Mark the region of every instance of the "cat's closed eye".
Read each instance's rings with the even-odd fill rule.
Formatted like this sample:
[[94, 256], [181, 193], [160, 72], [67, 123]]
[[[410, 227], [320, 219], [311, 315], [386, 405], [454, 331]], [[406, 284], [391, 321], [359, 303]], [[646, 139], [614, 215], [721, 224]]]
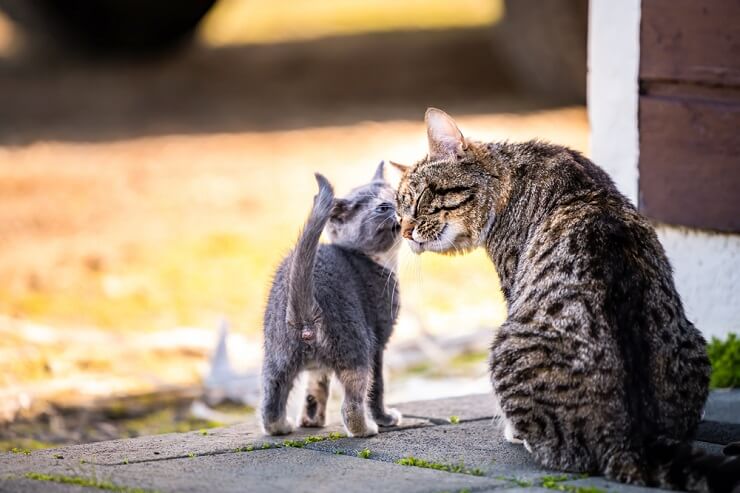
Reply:
[[382, 203], [375, 208], [375, 212], [378, 213], [386, 213], [392, 210], [393, 209], [393, 205], [389, 203]]

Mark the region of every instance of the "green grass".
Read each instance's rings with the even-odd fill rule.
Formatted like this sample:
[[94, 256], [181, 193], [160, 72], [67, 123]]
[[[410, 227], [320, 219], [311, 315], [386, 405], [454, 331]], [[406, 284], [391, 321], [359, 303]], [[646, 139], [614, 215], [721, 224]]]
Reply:
[[710, 382], [710, 388], [736, 388], [740, 387], [740, 340], [735, 333], [730, 333], [724, 341], [718, 339], [713, 337], [707, 348], [708, 355], [712, 366], [712, 372]]
[[264, 442], [260, 445], [251, 444], [244, 446], [235, 448], [233, 452], [251, 452], [258, 449], [264, 450], [283, 447], [290, 448], [302, 448], [310, 444], [326, 441], [328, 440], [333, 441], [346, 437], [347, 435], [337, 432], [332, 432], [325, 435], [311, 435], [303, 439], [287, 439], [280, 443]]
[[465, 474], [477, 476], [483, 476], [484, 472], [478, 468], [467, 468], [464, 463], [460, 462], [459, 464], [448, 464], [433, 462], [411, 456], [405, 458], [399, 459], [396, 463], [400, 465], [424, 468], [433, 469], [447, 472]]
[[155, 490], [144, 489], [140, 488], [134, 488], [120, 485], [107, 481], [79, 476], [71, 476], [39, 473], [35, 472], [28, 472], [25, 477], [32, 480], [52, 482], [64, 484], [95, 488], [102, 490], [118, 493], [155, 493]]
[[460, 423], [460, 419], [458, 416], [454, 415], [452, 416], [450, 416], [449, 421], [451, 424], [458, 424]]
[[497, 476], [495, 479], [512, 482], [513, 483], [520, 487], [530, 487], [533, 485], [531, 481], [526, 480], [522, 480], [515, 477]]
[[545, 476], [541, 478], [541, 486], [545, 488], [568, 493], [605, 493], [605, 490], [596, 487], [588, 486], [578, 486], [562, 484], [566, 481], [584, 478], [588, 476], [578, 476], [559, 475], [555, 476]]
[[367, 448], [365, 448], [357, 453], [357, 456], [361, 458], [367, 459], [370, 458], [371, 455], [371, 451]]

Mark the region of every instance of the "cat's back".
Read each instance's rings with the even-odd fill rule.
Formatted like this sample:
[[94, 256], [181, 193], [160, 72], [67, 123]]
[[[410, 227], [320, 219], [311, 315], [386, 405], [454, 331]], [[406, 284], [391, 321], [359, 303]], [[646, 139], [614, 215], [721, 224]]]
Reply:
[[670, 429], [680, 437], [692, 429], [706, 395], [706, 377], [709, 367], [701, 334], [687, 319], [673, 281], [670, 264], [652, 226], [616, 188], [604, 171], [577, 153], [566, 154], [563, 160], [555, 163], [550, 171], [558, 174], [553, 204], [528, 240], [518, 274], [511, 318], [529, 322], [537, 320], [557, 329], [567, 341], [590, 341], [572, 355], [576, 361], [579, 353], [595, 369], [601, 365], [620, 368], [632, 379], [625, 391], [653, 394], [655, 409], [645, 409], [655, 427]]

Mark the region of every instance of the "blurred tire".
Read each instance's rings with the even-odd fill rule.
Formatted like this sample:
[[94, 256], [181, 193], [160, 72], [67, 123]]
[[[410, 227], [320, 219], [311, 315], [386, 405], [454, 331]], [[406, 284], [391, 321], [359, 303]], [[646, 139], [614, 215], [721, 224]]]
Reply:
[[586, 98], [588, 6], [588, 0], [504, 0], [505, 10], [504, 18], [493, 29], [495, 48], [510, 68], [520, 87], [558, 103], [584, 103]]
[[32, 48], [50, 48], [54, 50], [74, 50], [93, 55], [112, 55], [119, 54], [136, 55], [157, 54], [180, 45], [189, 39], [200, 21], [217, 0], [0, 0], [0, 8], [22, 27]]

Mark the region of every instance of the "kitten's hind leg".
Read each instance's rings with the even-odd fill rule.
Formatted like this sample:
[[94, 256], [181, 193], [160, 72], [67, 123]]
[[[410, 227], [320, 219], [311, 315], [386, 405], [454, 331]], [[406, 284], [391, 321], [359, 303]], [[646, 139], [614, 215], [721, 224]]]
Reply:
[[402, 416], [398, 410], [390, 408], [386, 409], [384, 405], [384, 391], [383, 368], [383, 348], [378, 348], [374, 359], [372, 380], [368, 395], [369, 406], [373, 418], [378, 425], [386, 427], [389, 426], [396, 426], [401, 424]]
[[263, 382], [263, 394], [261, 406], [262, 426], [265, 434], [276, 435], [284, 435], [292, 432], [294, 428], [292, 421], [286, 415], [287, 400], [297, 373], [296, 370], [281, 367], [266, 359], [262, 370]]
[[326, 409], [331, 378], [331, 372], [326, 370], [313, 370], [309, 372], [308, 385], [301, 422], [301, 427], [324, 427], [326, 418]]
[[342, 370], [337, 372], [337, 376], [344, 388], [345, 392], [344, 400], [342, 404], [342, 416], [344, 424], [349, 436], [362, 437], [374, 436], [378, 433], [378, 425], [368, 417], [365, 403], [369, 376], [370, 374], [369, 369], [364, 369]]

